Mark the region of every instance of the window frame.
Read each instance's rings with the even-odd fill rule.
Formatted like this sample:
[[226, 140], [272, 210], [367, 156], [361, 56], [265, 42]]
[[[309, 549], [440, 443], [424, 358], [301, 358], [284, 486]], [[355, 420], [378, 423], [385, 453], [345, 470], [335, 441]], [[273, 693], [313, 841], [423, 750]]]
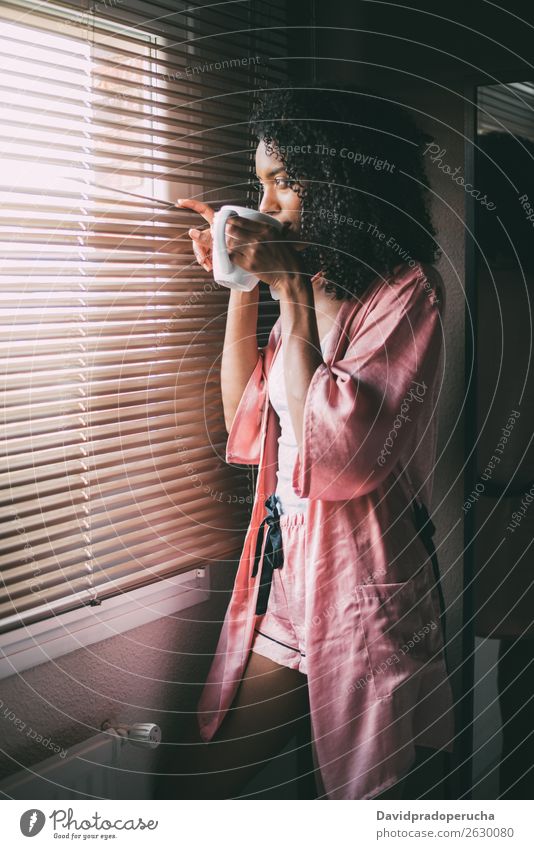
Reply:
[[79, 607], [11, 630], [0, 635], [0, 681], [94, 644], [113, 638], [154, 621], [174, 614], [208, 600], [210, 596], [210, 565], [194, 569], [163, 580], [107, 598], [103, 605]]

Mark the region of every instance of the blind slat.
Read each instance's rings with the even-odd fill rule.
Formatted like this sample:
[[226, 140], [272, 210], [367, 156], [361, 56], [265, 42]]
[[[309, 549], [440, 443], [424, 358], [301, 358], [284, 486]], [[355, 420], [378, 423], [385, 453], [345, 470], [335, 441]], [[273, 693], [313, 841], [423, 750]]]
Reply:
[[[252, 148], [248, 123], [255, 76], [261, 69], [272, 82], [284, 71], [284, 3], [273, 0], [204, 7], [161, 1], [123, 0], [119, 7], [80, 0], [50, 4], [42, 0], [7, 0], [0, 9], [0, 260], [0, 366], [3, 375], [4, 413], [0, 507], [4, 544], [1, 555], [0, 632], [209, 563], [235, 557], [241, 547], [252, 501], [248, 473], [224, 463], [226, 436], [220, 394], [220, 367], [228, 292], [196, 265], [187, 229], [203, 224], [194, 213], [171, 206], [176, 198], [191, 195], [214, 204], [247, 202]], [[273, 303], [265, 286], [261, 298], [272, 318]], [[150, 198], [170, 203], [165, 210]]]

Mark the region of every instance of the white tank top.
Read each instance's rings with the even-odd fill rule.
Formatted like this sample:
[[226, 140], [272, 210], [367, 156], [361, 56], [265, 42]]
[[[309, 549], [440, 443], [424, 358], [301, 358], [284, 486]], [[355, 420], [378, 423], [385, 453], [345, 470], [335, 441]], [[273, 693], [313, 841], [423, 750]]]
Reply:
[[[281, 433], [278, 440], [278, 464], [276, 494], [278, 498], [279, 513], [287, 513], [306, 512], [308, 499], [297, 496], [292, 486], [292, 475], [297, 456], [298, 448], [288, 407], [283, 366], [283, 340], [272, 362], [268, 379], [269, 399], [280, 420]], [[324, 354], [325, 345], [332, 328], [321, 341], [321, 348]]]

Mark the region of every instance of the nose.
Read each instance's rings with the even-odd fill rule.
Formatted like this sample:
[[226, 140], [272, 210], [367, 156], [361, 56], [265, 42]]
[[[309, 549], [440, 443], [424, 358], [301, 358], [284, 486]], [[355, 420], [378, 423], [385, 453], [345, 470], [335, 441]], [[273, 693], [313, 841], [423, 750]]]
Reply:
[[259, 211], [266, 214], [275, 215], [281, 211], [281, 206], [278, 200], [274, 180], [266, 182], [259, 207]]

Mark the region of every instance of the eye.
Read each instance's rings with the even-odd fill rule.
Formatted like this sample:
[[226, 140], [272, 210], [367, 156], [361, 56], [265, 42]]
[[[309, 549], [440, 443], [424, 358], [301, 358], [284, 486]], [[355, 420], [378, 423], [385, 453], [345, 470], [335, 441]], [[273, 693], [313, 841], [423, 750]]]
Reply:
[[[295, 185], [297, 181], [290, 178], [286, 176], [280, 176], [273, 179], [265, 182], [272, 182], [278, 188], [282, 190], [288, 189]], [[253, 181], [252, 186], [253, 190], [262, 195], [265, 190], [265, 183], [258, 181]]]
[[274, 181], [277, 188], [287, 189], [294, 185], [296, 181], [291, 179], [287, 177], [276, 177]]

